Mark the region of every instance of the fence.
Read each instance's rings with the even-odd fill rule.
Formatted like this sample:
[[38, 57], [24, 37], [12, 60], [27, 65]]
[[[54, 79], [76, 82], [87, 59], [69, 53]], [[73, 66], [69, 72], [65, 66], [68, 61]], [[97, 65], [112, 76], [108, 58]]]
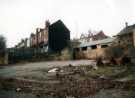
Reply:
[[9, 49], [8, 50], [8, 57], [9, 63], [15, 63], [21, 61], [30, 61], [34, 59], [35, 58], [40, 58], [42, 56], [48, 54], [44, 52], [43, 49], [38, 48], [40, 49], [34, 48], [21, 48], [19, 49], [15, 48], [11, 48]]
[[8, 49], [8, 61], [10, 64], [13, 63], [21, 62], [25, 61], [25, 62], [29, 61], [27, 62], [31, 61], [29, 62], [41, 61], [56, 60], [68, 60], [72, 59], [72, 55], [70, 50], [67, 48], [64, 49], [60, 52], [49, 53], [45, 50], [47, 49], [41, 48], [21, 48], [19, 49], [15, 48], [12, 48]]

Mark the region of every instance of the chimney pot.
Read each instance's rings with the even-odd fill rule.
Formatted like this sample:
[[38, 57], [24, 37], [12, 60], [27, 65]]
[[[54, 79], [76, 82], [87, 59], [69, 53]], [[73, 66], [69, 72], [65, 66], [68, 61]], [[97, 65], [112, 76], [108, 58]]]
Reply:
[[126, 27], [128, 27], [128, 22], [125, 22]]

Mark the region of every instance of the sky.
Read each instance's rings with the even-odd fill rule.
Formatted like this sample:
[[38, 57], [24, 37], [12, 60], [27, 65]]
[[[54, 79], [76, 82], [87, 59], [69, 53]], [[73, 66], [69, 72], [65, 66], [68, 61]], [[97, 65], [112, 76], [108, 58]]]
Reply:
[[52, 23], [60, 19], [61, 19], [71, 32], [71, 38], [79, 37], [81, 33], [87, 33], [89, 29], [90, 30], [95, 30], [97, 31], [102, 30], [104, 31], [106, 35], [113, 36], [117, 34], [121, 29], [125, 27], [125, 22], [128, 22], [128, 25], [131, 25], [135, 23], [135, 9], [134, 4], [135, 6], [135, 0], [0, 0], [0, 35], [2, 35], [6, 37], [8, 47], [12, 47], [18, 43], [23, 38], [30, 37], [31, 32], [35, 33], [35, 31], [37, 27], [41, 27], [41, 28], [45, 26], [45, 21], [48, 20]]

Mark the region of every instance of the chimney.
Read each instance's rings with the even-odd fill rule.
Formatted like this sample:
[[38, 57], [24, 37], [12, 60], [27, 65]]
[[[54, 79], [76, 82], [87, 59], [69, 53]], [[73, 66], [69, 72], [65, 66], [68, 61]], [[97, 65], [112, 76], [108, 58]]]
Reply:
[[24, 42], [24, 39], [21, 39], [21, 42]]
[[36, 33], [40, 32], [40, 28], [36, 28]]
[[45, 23], [45, 28], [48, 28], [50, 24], [49, 20], [46, 20]]
[[128, 27], [128, 22], [125, 22], [125, 26]]

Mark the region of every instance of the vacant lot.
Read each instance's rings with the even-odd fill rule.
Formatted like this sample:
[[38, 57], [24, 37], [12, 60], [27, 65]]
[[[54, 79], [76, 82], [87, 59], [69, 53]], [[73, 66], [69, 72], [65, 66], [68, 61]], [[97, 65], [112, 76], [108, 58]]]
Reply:
[[36, 79], [41, 79], [39, 78], [43, 79], [41, 80], [46, 79], [46, 74], [49, 69], [55, 67], [59, 67], [66, 66], [70, 64], [74, 66], [83, 65], [91, 65], [96, 62], [92, 61], [93, 60], [78, 60], [76, 61], [55, 61], [39, 62], [33, 63], [23, 64], [19, 64], [6, 66], [2, 66], [0, 69], [0, 76], [5, 77], [12, 77], [21, 78]]
[[[116, 66], [118, 65], [112, 66], [107, 65], [103, 66], [98, 66], [98, 68], [93, 68], [93, 66], [96, 66], [94, 61], [86, 60], [82, 60], [78, 61], [63, 61], [41, 62], [24, 64], [20, 64], [7, 66], [2, 66], [0, 69], [0, 75], [1, 79], [0, 84], [0, 95], [1, 95], [5, 98], [17, 98], [26, 98], [26, 96], [29, 96], [29, 98], [78, 98], [109, 98], [107, 97], [114, 98], [134, 98], [135, 96], [134, 92], [135, 90], [135, 77], [134, 79], [135, 73], [135, 66], [132, 65], [128, 66]], [[60, 70], [54, 71], [57, 67]], [[50, 70], [54, 70], [53, 71], [54, 72], [47, 72]], [[71, 97], [66, 97], [66, 96], [70, 96]], [[45, 97], [48, 96], [50, 97]]]

